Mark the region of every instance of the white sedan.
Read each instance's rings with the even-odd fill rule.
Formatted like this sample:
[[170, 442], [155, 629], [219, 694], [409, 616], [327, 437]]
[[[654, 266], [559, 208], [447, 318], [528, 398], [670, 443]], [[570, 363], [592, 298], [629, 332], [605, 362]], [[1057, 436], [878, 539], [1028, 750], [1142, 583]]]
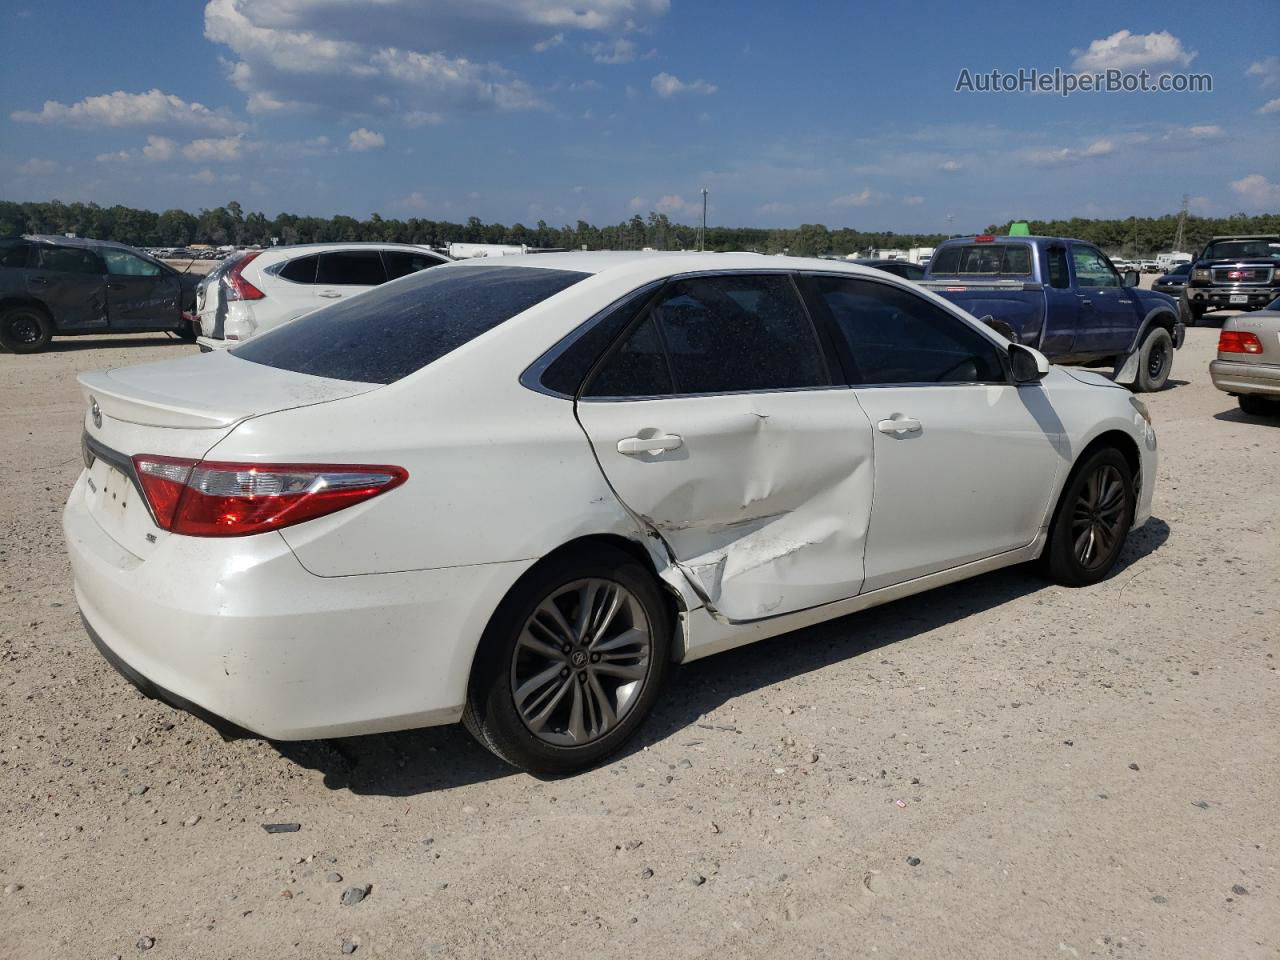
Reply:
[[598, 762], [630, 738], [658, 698], [670, 666], [1037, 557], [1055, 582], [1083, 587], [1109, 575], [1131, 529], [1149, 518], [1157, 444], [1143, 403], [1098, 375], [1053, 367], [1037, 351], [1008, 341], [940, 298], [881, 272], [834, 262], [748, 255], [571, 253], [439, 266], [322, 310], [230, 350], [83, 376], [85, 466], [63, 519], [81, 613], [99, 649], [144, 691], [216, 721], [282, 740], [365, 734], [463, 720], [485, 745], [515, 765], [543, 774], [567, 773]]

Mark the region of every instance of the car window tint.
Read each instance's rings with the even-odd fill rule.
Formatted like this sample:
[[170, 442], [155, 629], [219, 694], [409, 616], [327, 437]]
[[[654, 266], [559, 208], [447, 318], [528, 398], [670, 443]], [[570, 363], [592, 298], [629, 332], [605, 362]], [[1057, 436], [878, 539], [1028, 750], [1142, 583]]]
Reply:
[[374, 286], [385, 282], [386, 276], [378, 250], [363, 250], [361, 251], [342, 251], [320, 254], [316, 280], [317, 284]]
[[385, 268], [387, 279], [391, 280], [439, 265], [442, 261], [428, 254], [405, 251], [382, 250], [381, 254]]
[[678, 280], [668, 286], [652, 309], [670, 358], [676, 392], [685, 394], [773, 390], [827, 385], [829, 381], [812, 327], [788, 275], [725, 275]]
[[158, 276], [161, 272], [160, 266], [127, 251], [108, 248], [102, 251], [102, 255], [105, 262], [108, 273], [114, 276], [149, 277]]
[[1006, 376], [995, 345], [968, 325], [920, 296], [891, 285], [856, 279], [818, 277], [812, 282], [815, 293], [830, 313], [849, 350], [855, 367], [853, 378], [856, 384], [1006, 382]]
[[8, 244], [0, 244], [0, 267], [23, 269], [27, 266], [30, 247], [28, 243], [19, 242]]
[[236, 357], [281, 369], [330, 378], [370, 383], [392, 383], [418, 370], [482, 334], [589, 276], [579, 272], [527, 267], [467, 266], [419, 272], [397, 282], [318, 310], [255, 337], [231, 351]]
[[925, 272], [921, 267], [913, 265], [904, 265], [902, 274], [905, 278], [914, 282], [922, 280]]
[[315, 284], [319, 255], [310, 255], [291, 260], [278, 271], [279, 276], [294, 283], [309, 284]]
[[583, 390], [583, 397], [649, 397], [670, 395], [674, 392], [669, 366], [656, 330], [653, 318], [649, 317], [631, 332], [623, 343], [612, 353]]
[[1075, 246], [1072, 249], [1072, 257], [1075, 269], [1077, 285], [1083, 287], [1120, 287], [1119, 276], [1098, 250], [1087, 247]]
[[930, 272], [935, 275], [1027, 275], [1031, 273], [1030, 246], [1024, 243], [972, 243], [948, 246], [936, 253], [931, 263]]
[[1070, 281], [1065, 247], [1051, 247], [1046, 250], [1046, 262], [1048, 274], [1047, 281], [1052, 288], [1065, 289], [1070, 288]]
[[102, 264], [94, 254], [86, 249], [40, 245], [37, 249], [36, 269], [60, 272], [101, 275], [103, 271]]
[[[536, 380], [543, 388], [570, 397], [576, 394], [591, 369], [614, 341], [648, 303], [660, 284], [645, 286], [632, 293], [593, 318], [569, 336], [567, 346], [558, 345], [552, 351], [554, 357]], [[535, 373], [540, 364], [535, 364], [531, 369]]]

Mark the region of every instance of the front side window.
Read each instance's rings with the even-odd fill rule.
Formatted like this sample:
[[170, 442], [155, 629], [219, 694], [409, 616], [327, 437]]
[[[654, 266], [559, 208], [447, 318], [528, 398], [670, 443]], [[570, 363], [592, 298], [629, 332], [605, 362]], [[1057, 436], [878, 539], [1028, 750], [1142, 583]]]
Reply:
[[828, 311], [847, 347], [853, 363], [852, 379], [855, 385], [977, 383], [1007, 382], [996, 345], [960, 320], [923, 298], [901, 288], [865, 280], [829, 277], [813, 277], [813, 293]]
[[675, 392], [685, 394], [780, 390], [829, 385], [829, 380], [815, 334], [788, 275], [729, 275], [687, 278], [669, 284], [651, 310], [670, 360]]
[[1120, 278], [1108, 261], [1096, 249], [1080, 246], [1072, 246], [1072, 257], [1078, 286], [1095, 288], [1120, 286]]
[[389, 250], [382, 250], [381, 254], [388, 280], [392, 280], [426, 269], [439, 265], [443, 261], [428, 254], [407, 251]]
[[81, 248], [63, 247], [48, 245], [39, 245], [37, 249], [36, 262], [36, 269], [58, 272], [101, 275], [104, 271], [101, 262], [92, 252]]
[[154, 277], [160, 275], [161, 271], [160, 266], [129, 252], [116, 249], [107, 248], [103, 250], [103, 257], [109, 274], [114, 276], [137, 277]]
[[386, 276], [378, 250], [324, 252], [320, 255], [316, 280], [316, 284], [376, 286], [385, 282]]
[[397, 282], [318, 310], [259, 335], [230, 351], [241, 359], [296, 372], [341, 380], [388, 384], [407, 376], [590, 275], [580, 272], [529, 267], [467, 266], [420, 272]]

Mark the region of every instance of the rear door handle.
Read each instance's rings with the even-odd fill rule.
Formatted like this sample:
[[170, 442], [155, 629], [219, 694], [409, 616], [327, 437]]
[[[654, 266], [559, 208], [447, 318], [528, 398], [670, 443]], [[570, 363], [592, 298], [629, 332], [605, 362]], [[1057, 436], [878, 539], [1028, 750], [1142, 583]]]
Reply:
[[619, 440], [615, 448], [620, 454], [632, 456], [644, 454], [656, 454], [677, 449], [683, 445], [683, 439], [679, 435], [668, 434], [648, 438], [630, 437]]
[[123, 284], [115, 282], [108, 282], [106, 286], [110, 290], [120, 290], [124, 288]]
[[918, 420], [907, 417], [894, 416], [894, 418], [882, 420], [877, 423], [877, 428], [880, 432], [891, 435], [902, 435], [922, 431], [922, 423]]
[[30, 278], [33, 283], [44, 285], [48, 283], [47, 277], [40, 276], [36, 276]]
[[342, 294], [338, 292], [326, 291], [318, 294], [319, 297], [323, 298], [332, 299], [341, 298]]

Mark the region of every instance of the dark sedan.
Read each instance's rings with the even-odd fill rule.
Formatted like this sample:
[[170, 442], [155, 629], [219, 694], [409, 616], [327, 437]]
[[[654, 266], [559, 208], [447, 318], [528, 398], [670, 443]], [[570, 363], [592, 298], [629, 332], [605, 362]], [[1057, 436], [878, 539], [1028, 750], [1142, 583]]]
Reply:
[[1163, 293], [1178, 299], [1181, 295], [1186, 285], [1192, 266], [1190, 262], [1178, 266], [1158, 277], [1154, 280], [1151, 289], [1156, 292]]
[[914, 282], [918, 282], [924, 279], [925, 271], [923, 267], [908, 261], [892, 259], [879, 259], [865, 258], [853, 260], [857, 264], [881, 270]]

